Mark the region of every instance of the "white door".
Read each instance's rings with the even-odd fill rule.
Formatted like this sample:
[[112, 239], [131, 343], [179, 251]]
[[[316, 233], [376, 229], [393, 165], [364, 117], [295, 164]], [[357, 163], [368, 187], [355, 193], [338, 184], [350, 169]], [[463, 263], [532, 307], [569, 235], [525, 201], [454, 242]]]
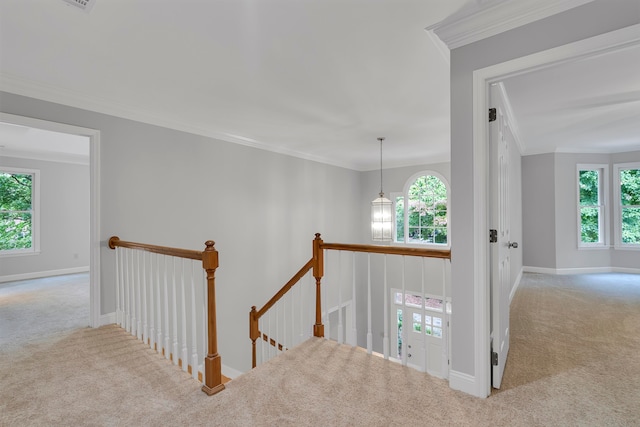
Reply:
[[490, 122], [490, 175], [491, 213], [490, 217], [491, 263], [491, 303], [492, 387], [500, 388], [509, 349], [509, 300], [511, 284], [510, 273], [510, 248], [517, 248], [517, 243], [510, 241], [509, 201], [509, 157], [508, 124], [504, 114], [505, 108], [497, 85], [492, 85], [491, 90], [491, 104], [495, 111], [495, 119]]

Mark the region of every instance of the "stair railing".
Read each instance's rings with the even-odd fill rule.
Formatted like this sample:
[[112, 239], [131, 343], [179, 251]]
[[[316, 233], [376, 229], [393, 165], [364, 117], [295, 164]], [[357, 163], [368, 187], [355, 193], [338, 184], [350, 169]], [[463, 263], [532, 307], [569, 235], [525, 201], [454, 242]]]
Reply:
[[219, 265], [218, 253], [212, 240], [206, 241], [204, 251], [188, 250], [120, 240], [116, 235], [109, 239], [109, 248], [116, 250], [116, 320], [117, 324], [186, 371], [202, 383], [202, 390], [210, 396], [224, 390], [221, 359], [217, 347], [217, 334], [215, 288], [215, 272]]
[[[445, 296], [448, 270], [451, 251], [447, 250], [395, 246], [325, 243], [317, 232], [313, 244], [313, 256], [259, 311], [254, 305], [249, 314], [250, 336], [252, 343], [252, 366], [256, 367], [258, 353], [255, 342], [260, 338], [268, 344], [261, 346], [261, 360], [264, 361], [298, 344], [311, 336], [325, 337], [325, 327], [329, 334], [334, 330], [329, 323], [329, 314], [337, 312], [338, 324], [336, 341], [344, 343], [345, 334], [350, 335], [352, 346], [357, 344], [356, 294], [363, 291], [361, 286], [367, 286], [367, 353], [373, 353], [372, 313], [372, 283], [376, 279], [371, 277], [371, 254], [382, 254], [384, 271], [378, 281], [384, 281], [384, 289], [377, 290], [384, 293], [384, 333], [383, 352], [385, 358], [389, 358], [390, 336], [388, 323], [390, 302], [388, 298], [392, 288], [387, 285], [387, 255], [399, 256], [402, 261], [401, 279], [397, 279], [397, 287], [401, 287], [401, 307], [406, 308], [407, 295], [411, 294], [410, 305], [416, 301], [415, 294], [419, 294], [422, 307], [421, 319], [431, 319], [430, 312], [434, 308], [429, 306], [426, 301], [440, 303], [438, 319], [448, 325], [451, 303]], [[411, 291], [405, 289], [405, 257], [421, 258], [422, 277], [417, 279], [420, 289]], [[443, 260], [441, 267], [431, 266], [442, 279], [435, 284], [427, 283], [425, 259]], [[330, 251], [337, 254], [331, 265], [331, 286], [322, 291], [322, 280], [325, 275], [325, 257]], [[366, 259], [359, 260], [362, 265], [366, 260], [367, 280], [361, 277], [356, 281], [356, 253], [366, 253]], [[438, 297], [427, 297], [426, 286], [439, 288]], [[349, 307], [350, 331], [344, 324], [343, 313], [345, 306]], [[398, 342], [406, 342], [407, 327], [404, 331], [397, 331]], [[418, 363], [421, 369], [427, 370], [427, 360]], [[428, 337], [422, 337], [425, 357]], [[347, 263], [351, 265], [351, 274], [343, 266]], [[442, 350], [446, 358], [449, 350], [443, 346]], [[352, 294], [348, 302], [343, 292]], [[408, 349], [404, 348], [398, 352], [405, 355]], [[403, 356], [402, 362], [407, 365], [407, 357]], [[420, 327], [425, 330], [427, 325], [423, 322]], [[326, 292], [332, 292], [334, 296], [328, 297]], [[344, 253], [351, 253], [351, 257], [345, 257]], [[305, 277], [312, 283], [305, 284]], [[298, 295], [292, 295], [295, 288]], [[343, 290], [348, 285], [351, 289]]]

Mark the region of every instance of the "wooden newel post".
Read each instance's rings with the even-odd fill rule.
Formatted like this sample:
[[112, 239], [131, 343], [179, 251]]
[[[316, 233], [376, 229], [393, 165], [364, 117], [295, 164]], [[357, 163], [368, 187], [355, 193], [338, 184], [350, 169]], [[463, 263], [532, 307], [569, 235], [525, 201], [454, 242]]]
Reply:
[[258, 326], [258, 321], [256, 317], [257, 312], [256, 310], [256, 306], [252, 306], [252, 308], [249, 314], [250, 338], [252, 341], [252, 368], [255, 368], [257, 366], [256, 349], [256, 340], [259, 338], [260, 334]]
[[324, 337], [324, 326], [322, 322], [321, 293], [321, 280], [324, 273], [323, 250], [321, 246], [323, 241], [320, 237], [320, 233], [316, 233], [313, 243], [313, 273], [316, 283], [316, 318], [313, 331], [315, 337]]
[[205, 370], [205, 382], [201, 389], [210, 396], [223, 390], [225, 387], [222, 382], [222, 369], [221, 358], [218, 353], [217, 346], [216, 307], [215, 298], [215, 272], [218, 266], [218, 251], [214, 248], [215, 242], [210, 240], [204, 243], [206, 247], [202, 255], [203, 268], [206, 272], [207, 278], [207, 291], [208, 297], [207, 304], [208, 318], [207, 322], [208, 328], [208, 342], [207, 355], [204, 360]]

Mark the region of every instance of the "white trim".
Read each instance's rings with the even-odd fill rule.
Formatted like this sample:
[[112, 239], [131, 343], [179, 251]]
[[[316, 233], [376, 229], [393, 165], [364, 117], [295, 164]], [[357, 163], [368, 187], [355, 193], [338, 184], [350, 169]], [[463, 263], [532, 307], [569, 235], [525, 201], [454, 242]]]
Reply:
[[516, 292], [520, 285], [524, 270], [524, 267], [522, 267], [519, 272], [513, 284], [512, 285], [512, 289], [509, 296], [509, 303], [510, 305]]
[[[588, 164], [578, 163], [576, 166], [575, 183], [576, 197], [576, 216], [577, 238], [577, 250], [608, 249], [610, 245], [610, 239], [609, 232], [610, 228], [609, 201], [609, 164]], [[599, 180], [598, 187], [599, 204], [598, 206], [600, 215], [599, 220], [599, 242], [593, 243], [588, 243], [582, 242], [581, 237], [582, 228], [581, 219], [580, 190], [579, 175], [580, 171], [598, 171]]]
[[508, 0], [492, 0], [488, 6], [486, 1], [475, 3], [471, 2], [471, 6], [464, 8], [440, 22], [425, 28], [433, 31], [451, 50], [536, 21], [588, 3], [594, 0], [520, 0], [516, 1]]
[[594, 267], [572, 268], [549, 268], [525, 266], [522, 270], [527, 273], [534, 273], [554, 275], [563, 275], [586, 274], [609, 273], [621, 273], [640, 274], [640, 268], [610, 267]]
[[223, 364], [222, 365], [222, 374], [227, 377], [231, 379], [235, 379], [240, 376], [243, 375], [243, 372], [232, 368]]
[[87, 156], [66, 153], [50, 152], [52, 151], [44, 152], [40, 152], [8, 149], [5, 147], [2, 151], [2, 156], [7, 157], [27, 159], [45, 161], [63, 163], [83, 165], [89, 165], [89, 157]]
[[640, 250], [640, 244], [626, 244], [622, 243], [622, 212], [620, 194], [620, 171], [630, 169], [640, 169], [640, 162], [629, 162], [627, 163], [615, 163], [613, 167], [613, 177], [614, 199], [613, 207], [614, 215], [614, 246], [615, 250], [630, 250], [635, 251]]
[[30, 127], [63, 133], [85, 136], [89, 138], [90, 148], [90, 252], [90, 327], [97, 327], [101, 325], [101, 306], [100, 295], [101, 291], [100, 276], [100, 131], [71, 125], [4, 113], [0, 113], [0, 121]]
[[488, 92], [489, 84], [514, 75], [523, 74], [536, 69], [548, 68], [556, 64], [606, 53], [640, 44], [640, 25], [634, 25], [625, 28], [512, 60], [474, 71], [473, 77], [473, 159], [474, 197], [473, 201], [474, 223], [474, 254], [473, 259], [474, 267], [474, 310], [475, 388], [470, 394], [486, 398], [490, 393], [490, 381], [491, 369], [489, 357], [490, 347], [490, 308], [488, 296], [488, 241], [486, 237], [489, 227], [487, 212], [488, 204], [488, 185], [487, 181], [488, 157], [488, 122], [486, 118], [489, 97]]
[[[96, 97], [91, 97], [54, 86], [35, 82], [11, 74], [0, 72], [0, 91], [6, 92], [86, 110], [114, 116], [171, 129], [233, 143], [303, 159], [364, 172], [367, 169], [363, 165], [340, 161], [297, 151], [281, 146], [277, 146], [253, 139], [216, 130], [191, 123], [177, 121], [172, 117], [164, 115], [154, 115], [133, 106], [121, 104], [114, 100]], [[392, 165], [395, 167], [408, 166], [404, 164]]]
[[8, 166], [3, 166], [0, 162], [0, 170], [6, 172], [28, 175], [32, 175], [33, 178], [31, 186], [32, 195], [31, 196], [31, 212], [32, 216], [31, 221], [31, 247], [26, 249], [22, 249], [4, 250], [0, 251], [0, 257], [6, 257], [30, 255], [40, 255], [40, 234], [41, 236], [40, 223], [41, 212], [40, 205], [40, 170], [14, 167]]
[[[450, 370], [449, 373], [449, 384], [450, 388], [464, 392], [472, 395], [476, 395], [476, 377], [461, 372]], [[486, 396], [478, 396], [481, 397], [488, 397]]]
[[90, 271], [88, 266], [84, 266], [82, 267], [78, 267], [45, 271], [16, 274], [12, 275], [0, 276], [0, 283], [10, 282], [40, 278], [63, 275], [81, 273]]

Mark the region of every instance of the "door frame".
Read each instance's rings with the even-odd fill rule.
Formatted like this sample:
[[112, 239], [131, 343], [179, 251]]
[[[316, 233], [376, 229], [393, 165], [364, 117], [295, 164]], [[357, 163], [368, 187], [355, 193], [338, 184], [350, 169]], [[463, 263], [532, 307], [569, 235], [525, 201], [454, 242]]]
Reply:
[[489, 129], [487, 117], [490, 84], [505, 78], [546, 68], [563, 63], [592, 57], [640, 45], [640, 23], [614, 31], [480, 69], [473, 71], [473, 164], [474, 194], [473, 203], [475, 215], [474, 220], [474, 334], [475, 360], [475, 390], [471, 393], [478, 396], [489, 396], [491, 392], [490, 327], [490, 296], [489, 292], [490, 278], [488, 237], [489, 223], [488, 209], [490, 202], [490, 188], [488, 180], [489, 164]]
[[90, 263], [89, 267], [90, 275], [90, 327], [98, 327], [105, 323], [109, 323], [108, 319], [103, 322], [101, 318], [100, 281], [100, 173], [99, 169], [100, 163], [100, 131], [71, 125], [0, 112], [0, 121], [13, 124], [45, 130], [88, 137], [90, 146], [90, 159], [89, 163], [90, 169]]

